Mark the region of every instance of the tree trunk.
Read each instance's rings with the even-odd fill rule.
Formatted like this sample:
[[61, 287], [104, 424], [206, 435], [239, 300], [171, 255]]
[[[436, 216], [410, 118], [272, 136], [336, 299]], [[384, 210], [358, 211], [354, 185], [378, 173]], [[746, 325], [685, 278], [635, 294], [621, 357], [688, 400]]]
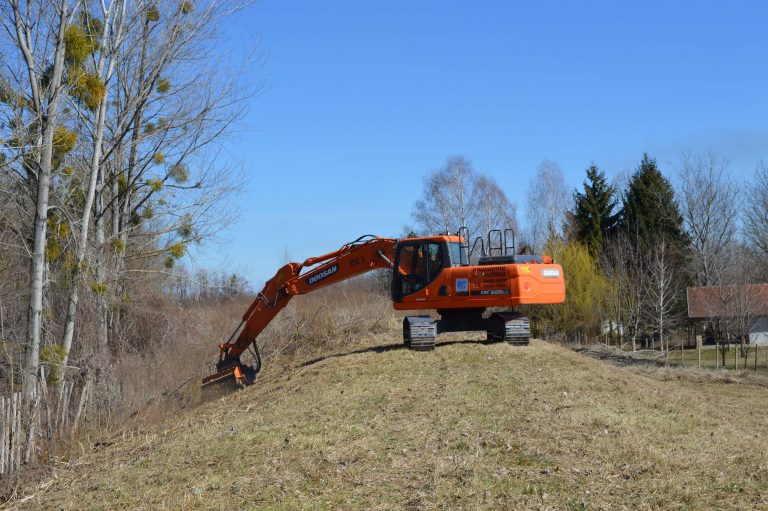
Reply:
[[108, 297], [107, 280], [108, 272], [106, 266], [108, 259], [109, 248], [105, 241], [105, 214], [103, 197], [104, 189], [104, 178], [103, 173], [99, 172], [97, 190], [95, 204], [97, 214], [95, 224], [95, 241], [97, 253], [95, 264], [95, 273], [97, 282], [104, 286], [100, 286], [100, 291], [97, 295], [98, 315], [98, 352], [102, 360], [108, 360], [109, 354], [109, 325], [107, 295]]
[[[97, 185], [99, 178], [103, 179], [101, 165], [104, 133], [106, 118], [106, 109], [108, 94], [105, 93], [98, 107], [94, 124], [93, 147], [93, 152], [90, 163], [88, 188], [82, 213], [79, 244], [76, 249], [77, 272], [79, 273], [87, 251], [92, 210], [97, 192]], [[79, 298], [78, 294], [79, 278], [73, 282], [69, 297], [65, 325], [64, 336], [62, 342], [64, 354], [62, 363], [67, 364], [71, 348]], [[102, 77], [108, 56], [108, 35], [110, 31], [112, 9], [114, 5], [113, 3], [105, 15], [101, 44], [102, 49], [97, 67], [97, 76]], [[114, 68], [114, 60], [111, 60], [104, 82], [105, 90], [107, 90], [110, 76]], [[99, 251], [103, 243], [103, 232], [102, 241], [99, 245]], [[102, 215], [100, 208], [96, 215]], [[101, 279], [97, 278], [101, 284]]]
[[[42, 95], [35, 98], [36, 108], [41, 119], [42, 135], [42, 144], [37, 172], [37, 186], [35, 215], [33, 225], [34, 233], [30, 272], [30, 292], [26, 341], [25, 368], [23, 395], [26, 402], [31, 403], [35, 395], [39, 361], [39, 352], [42, 334], [42, 321], [43, 297], [45, 282], [45, 250], [47, 239], [47, 218], [52, 166], [54, 133], [57, 126], [58, 106], [64, 63], [64, 34], [67, 20], [68, 0], [61, 0], [59, 8], [59, 23], [53, 68], [49, 84], [50, 95], [44, 112], [42, 106]], [[39, 85], [41, 80], [23, 24], [17, 0], [11, 3], [17, 35], [28, 69], [29, 78], [36, 96], [41, 93]]]
[[[97, 182], [99, 178], [105, 119], [106, 100], [103, 100], [100, 105], [96, 121], [93, 146], [93, 153], [91, 161], [88, 192], [87, 191], [81, 219], [81, 228], [79, 243], [76, 249], [76, 259], [78, 276], [87, 250], [91, 217], [96, 194]], [[73, 282], [69, 297], [64, 335], [62, 343], [64, 354], [63, 362], [67, 363], [71, 349], [78, 302], [79, 298], [78, 294], [79, 278]]]

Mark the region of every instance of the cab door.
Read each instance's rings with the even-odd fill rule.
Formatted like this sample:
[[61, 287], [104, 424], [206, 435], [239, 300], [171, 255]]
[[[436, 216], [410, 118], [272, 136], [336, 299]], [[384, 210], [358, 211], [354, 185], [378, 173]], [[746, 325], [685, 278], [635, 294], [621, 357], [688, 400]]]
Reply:
[[393, 302], [400, 303], [404, 297], [422, 290], [440, 274], [447, 258], [444, 256], [442, 244], [434, 242], [404, 242], [398, 246], [394, 265], [391, 292]]

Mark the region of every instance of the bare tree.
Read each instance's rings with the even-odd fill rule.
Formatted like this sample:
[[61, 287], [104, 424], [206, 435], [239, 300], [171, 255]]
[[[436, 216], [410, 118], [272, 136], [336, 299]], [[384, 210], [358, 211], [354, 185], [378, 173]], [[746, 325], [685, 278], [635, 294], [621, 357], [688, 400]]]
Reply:
[[760, 161], [756, 167], [753, 175], [753, 179], [747, 190], [745, 203], [749, 205], [749, 209], [745, 215], [744, 222], [744, 228], [746, 237], [752, 244], [757, 249], [764, 254], [768, 254], [768, 164], [764, 161]]
[[[206, 41], [214, 37], [218, 21], [242, 5], [231, 2], [180, 3], [171, 0], [128, 4], [123, 0], [101, 5], [101, 44], [95, 47], [90, 72], [103, 84], [104, 92], [93, 108], [79, 108], [82, 99], [73, 97], [72, 105], [92, 142], [89, 153], [70, 180], [72, 184], [85, 183], [83, 204], [79, 212], [80, 221], [72, 226], [79, 231], [75, 262], [76, 282], [71, 286], [62, 341], [65, 364], [72, 347], [80, 282], [90, 278], [98, 308], [97, 352], [106, 357], [110, 328], [119, 322], [120, 307], [109, 307], [110, 296], [121, 296], [125, 271], [138, 271], [136, 260], [160, 258], [167, 270], [186, 253], [187, 243], [197, 243], [211, 235], [221, 223], [215, 208], [237, 184], [229, 169], [214, 163], [215, 155], [205, 152], [242, 113], [238, 105], [252, 89], [237, 82], [238, 72], [223, 80]], [[132, 268], [125, 268], [128, 257], [134, 260]], [[90, 264], [82, 266], [87, 255]]]
[[[718, 272], [713, 275], [715, 286], [715, 300], [710, 304], [711, 310], [709, 315], [713, 320], [717, 339], [723, 341], [733, 341], [739, 345], [745, 361], [750, 348], [750, 342], [749, 332], [757, 312], [761, 310], [764, 297], [757, 293], [750, 285], [760, 281], [759, 263], [761, 259], [748, 247], [740, 243], [732, 242], [725, 248], [729, 255], [729, 264], [718, 268]], [[720, 346], [720, 352], [725, 366], [725, 356], [729, 345], [723, 342]]]
[[446, 161], [444, 165], [436, 169], [425, 178], [422, 198], [415, 203], [412, 216], [422, 234], [431, 234], [448, 231], [455, 232], [461, 227], [467, 227], [470, 237], [478, 230], [479, 219], [476, 209], [472, 203], [477, 175], [470, 161], [462, 156], [451, 156]]
[[649, 257], [647, 274], [645, 279], [647, 304], [644, 309], [647, 316], [646, 321], [652, 332], [658, 336], [661, 348], [667, 360], [669, 356], [669, 330], [678, 323], [680, 317], [676, 314], [680, 298], [679, 280], [675, 274], [675, 269], [671, 255], [671, 250], [668, 242], [662, 238], [654, 247]]
[[608, 313], [612, 316], [618, 330], [621, 343], [627, 335], [633, 351], [637, 351], [637, 341], [647, 316], [646, 308], [648, 299], [648, 262], [636, 245], [630, 242], [630, 238], [622, 233], [618, 233], [607, 242], [600, 261], [601, 268], [604, 272], [609, 283], [611, 296], [606, 300]]
[[454, 156], [448, 158], [444, 166], [437, 169], [426, 177], [422, 198], [415, 203], [412, 215], [415, 222], [415, 229], [418, 234], [433, 234], [446, 231], [455, 233], [462, 227], [467, 227], [467, 235], [470, 242], [479, 236], [483, 236], [492, 229], [513, 229], [517, 234], [517, 206], [509, 200], [504, 191], [491, 176], [475, 171], [470, 161], [462, 156]]
[[26, 182], [33, 190], [34, 213], [30, 271], [30, 294], [27, 323], [24, 392], [25, 399], [31, 402], [36, 388], [42, 330], [43, 297], [45, 284], [45, 256], [50, 192], [54, 153], [54, 138], [59, 122], [66, 48], [65, 32], [79, 1], [62, 0], [52, 1], [46, 0], [22, 2], [10, 0], [0, 17], [14, 51], [18, 51], [23, 75], [11, 73], [8, 78], [3, 78], [3, 84], [7, 89], [6, 93], [17, 98], [15, 107], [18, 120], [31, 128], [31, 147], [22, 156], [27, 177]]
[[528, 222], [529, 237], [535, 251], [541, 251], [548, 239], [562, 234], [566, 212], [571, 209], [570, 205], [572, 198], [566, 185], [561, 168], [556, 162], [545, 160], [540, 165], [535, 176], [529, 185], [527, 197], [527, 208], [526, 215]]
[[624, 236], [617, 236], [606, 241], [600, 256], [599, 262], [609, 284], [610, 295], [605, 300], [609, 323], [609, 333], [612, 337], [615, 331], [617, 335], [619, 346], [623, 346], [625, 333], [627, 329], [626, 298], [631, 295], [630, 288], [632, 281], [630, 277], [629, 258], [629, 247]]
[[714, 285], [717, 279], [715, 275], [722, 271], [724, 266], [730, 264], [730, 255], [727, 250], [735, 236], [739, 209], [738, 204], [739, 190], [728, 174], [728, 163], [713, 152], [699, 155], [688, 153], [682, 155], [677, 171], [679, 179], [679, 193], [684, 226], [690, 239], [693, 252], [693, 272], [697, 285], [704, 286]]
[[[107, 3], [101, 2], [100, 22], [102, 29], [100, 34], [93, 34], [93, 38], [98, 37], [99, 44], [94, 46], [94, 68], [90, 74], [91, 80], [100, 84], [104, 92], [96, 97], [90, 97], [90, 105], [87, 100], [85, 107], [78, 109], [85, 123], [90, 125], [91, 153], [83, 179], [87, 186], [81, 213], [79, 241], [76, 245], [76, 270], [81, 269], [89, 241], [91, 216], [99, 182], [103, 178], [102, 169], [102, 158], [108, 99], [112, 97], [110, 90], [116, 63], [116, 56], [124, 39], [123, 31], [126, 14], [126, 0], [114, 0]], [[64, 351], [63, 364], [67, 363], [73, 338], [75, 317], [79, 298], [79, 287], [76, 282], [70, 289], [62, 346]], [[70, 67], [70, 73], [89, 73], [78, 66], [81, 64], [73, 62]], [[99, 354], [103, 360], [106, 356], [106, 339], [101, 339]], [[86, 22], [92, 15], [88, 11], [86, 6], [83, 11]], [[81, 102], [73, 101], [73, 105], [76, 109], [84, 98], [79, 98]], [[106, 306], [100, 303], [102, 313]]]
[[519, 230], [517, 219], [517, 205], [509, 201], [505, 193], [492, 177], [481, 173], [476, 179], [473, 192], [474, 198], [473, 202], [476, 206], [479, 219], [480, 233], [486, 233], [492, 229], [511, 229], [517, 234]]

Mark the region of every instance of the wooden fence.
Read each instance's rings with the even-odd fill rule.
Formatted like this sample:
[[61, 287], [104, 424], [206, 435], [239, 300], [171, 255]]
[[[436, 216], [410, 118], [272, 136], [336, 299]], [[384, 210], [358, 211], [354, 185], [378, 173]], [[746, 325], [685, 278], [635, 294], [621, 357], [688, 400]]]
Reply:
[[25, 403], [20, 392], [13, 393], [10, 397], [0, 396], [0, 477], [6, 477], [20, 470], [21, 466], [30, 462], [40, 450], [46, 448], [48, 443], [61, 440], [74, 434], [78, 429], [83, 411], [89, 397], [90, 381], [84, 384], [75, 400], [73, 382], [64, 381], [49, 391], [46, 380], [45, 369], [41, 367], [33, 403]]

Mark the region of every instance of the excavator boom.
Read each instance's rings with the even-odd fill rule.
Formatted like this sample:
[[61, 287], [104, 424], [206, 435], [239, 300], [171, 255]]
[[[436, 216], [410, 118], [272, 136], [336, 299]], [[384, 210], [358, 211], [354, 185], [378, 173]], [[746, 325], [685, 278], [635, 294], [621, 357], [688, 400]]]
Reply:
[[252, 368], [241, 363], [240, 357], [254, 342], [256, 338], [272, 320], [288, 303], [293, 296], [308, 293], [379, 268], [391, 268], [396, 240], [365, 235], [335, 251], [321, 256], [310, 258], [301, 263], [289, 263], [280, 268], [274, 276], [264, 286], [243, 316], [240, 324], [228, 341], [219, 345], [219, 360], [217, 364], [217, 372], [203, 380], [203, 386], [218, 382], [234, 377], [240, 385], [251, 384], [259, 368]]

